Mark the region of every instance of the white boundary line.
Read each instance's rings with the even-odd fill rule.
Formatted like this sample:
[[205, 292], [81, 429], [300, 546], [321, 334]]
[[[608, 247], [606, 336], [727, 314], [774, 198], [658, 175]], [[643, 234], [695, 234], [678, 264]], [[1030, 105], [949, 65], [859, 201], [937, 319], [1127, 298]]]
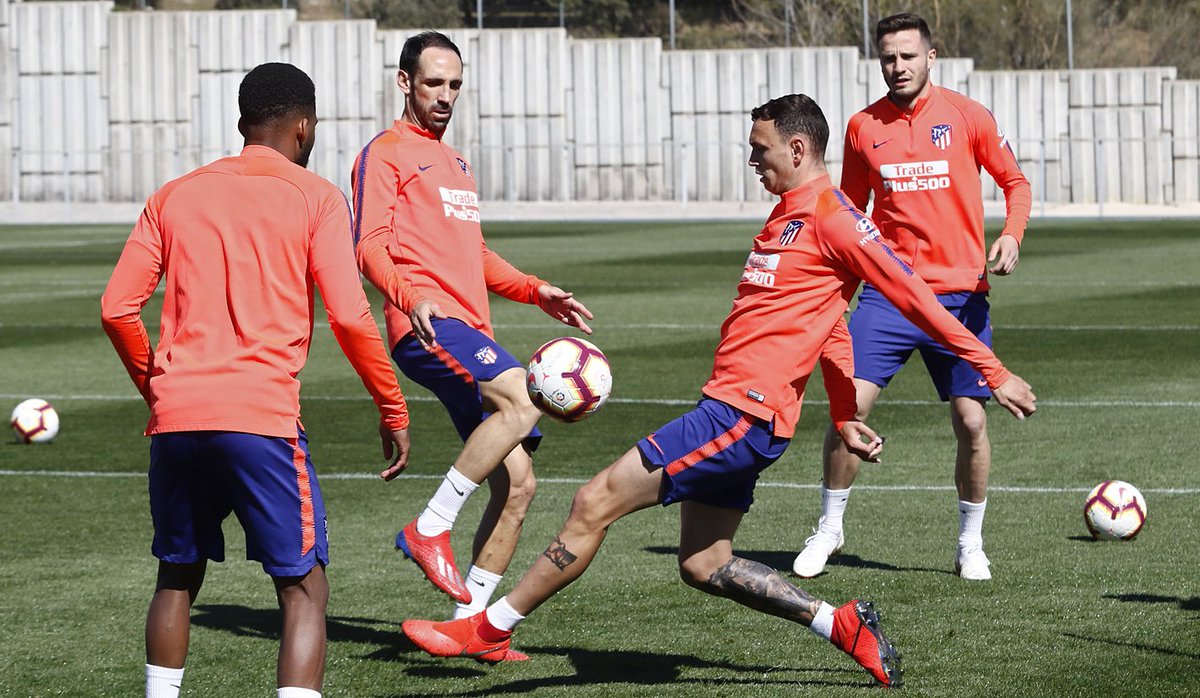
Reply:
[[[59, 471], [43, 470], [16, 470], [0, 469], [0, 476], [53, 477], [76, 478], [146, 478], [146, 472]], [[1055, 487], [1003, 486], [989, 485], [989, 492], [1043, 494], [1087, 494], [1093, 487]], [[945, 492], [956, 491], [953, 485], [856, 485], [854, 489], [862, 491], [893, 492]], [[318, 473], [319, 479], [352, 481], [367, 480], [379, 480], [378, 476], [370, 473]], [[804, 490], [820, 490], [820, 483], [809, 484], [785, 482], [759, 481], [757, 487]], [[1200, 495], [1200, 488], [1141, 488], [1142, 493], [1158, 495]], [[582, 478], [538, 478], [539, 484], [555, 484], [584, 485], [589, 480]], [[444, 475], [406, 474], [400, 478], [416, 480], [442, 480]]]
[[[1200, 408], [1200, 401], [1098, 400], [1094, 401], [1040, 400], [1038, 407], [1095, 409], [1104, 408], [1143, 408], [1190, 409]], [[44, 394], [37, 396], [49, 401], [130, 401], [143, 400], [139, 395], [88, 394]], [[695, 405], [701, 397], [698, 393], [695, 398], [611, 398], [609, 404], [683, 406]], [[327, 395], [309, 396], [301, 395], [301, 402], [314, 401], [349, 402], [370, 400], [368, 396], [345, 396]], [[878, 404], [882, 406], [935, 406], [948, 404], [937, 400], [890, 400], [883, 398]], [[406, 401], [428, 403], [438, 402], [432, 395], [406, 395]], [[0, 399], [21, 400], [36, 396], [23, 393], [0, 393]], [[809, 399], [804, 402], [809, 405], [828, 405], [828, 400]]]

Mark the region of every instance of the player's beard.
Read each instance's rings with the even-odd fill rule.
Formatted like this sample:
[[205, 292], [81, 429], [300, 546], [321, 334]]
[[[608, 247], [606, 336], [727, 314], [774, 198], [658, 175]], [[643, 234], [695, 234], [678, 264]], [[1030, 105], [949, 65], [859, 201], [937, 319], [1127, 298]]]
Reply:
[[315, 133], [314, 137], [310, 138], [303, 146], [297, 162], [298, 165], [304, 168], [307, 168], [311, 153], [315, 145]]

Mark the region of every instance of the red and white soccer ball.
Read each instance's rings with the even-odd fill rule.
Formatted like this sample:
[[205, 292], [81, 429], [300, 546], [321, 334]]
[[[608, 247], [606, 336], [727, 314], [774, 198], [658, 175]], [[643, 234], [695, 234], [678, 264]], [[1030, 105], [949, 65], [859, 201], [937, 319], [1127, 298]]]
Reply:
[[585, 340], [571, 337], [562, 337], [548, 341], [536, 351], [528, 365], [527, 388], [532, 401], [544, 414], [563, 422], [576, 422], [594, 413], [602, 407], [610, 395], [612, 386], [611, 368], [605, 355], [593, 344]]
[[17, 405], [14, 409], [11, 416], [11, 426], [17, 439], [24, 443], [47, 443], [54, 439], [59, 430], [59, 417], [56, 411], [47, 401], [35, 398], [26, 400]]
[[1100, 483], [1088, 494], [1084, 508], [1084, 516], [1085, 522], [1092, 536], [1097, 539], [1108, 540], [1132, 540], [1142, 528], [1146, 520], [1148, 511], [1145, 499], [1138, 489], [1130, 484], [1119, 480], [1111, 480]]

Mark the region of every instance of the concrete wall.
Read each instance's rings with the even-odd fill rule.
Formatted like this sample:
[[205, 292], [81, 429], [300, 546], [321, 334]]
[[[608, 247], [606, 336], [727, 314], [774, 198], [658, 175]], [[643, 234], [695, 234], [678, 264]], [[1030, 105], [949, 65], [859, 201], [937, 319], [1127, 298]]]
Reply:
[[[319, 130], [310, 167], [348, 191], [350, 167], [360, 147], [402, 112], [403, 100], [395, 84], [396, 61], [407, 30], [380, 31], [372, 21], [335, 20], [299, 23], [295, 10], [144, 12], [117, 12], [104, 1], [27, 2], [0, 0], [0, 200], [141, 201], [162, 183], [205, 162], [238, 151], [236, 88], [246, 71], [264, 61], [290, 61], [310, 73], [317, 86]], [[488, 201], [760, 201], [768, 199], [747, 164], [748, 110], [775, 96], [798, 90], [820, 102], [832, 127], [828, 158], [835, 178], [840, 175], [843, 127], [851, 114], [885, 93], [876, 62], [859, 60], [855, 47], [665, 52], [659, 39], [575, 40], [560, 29], [516, 30], [449, 30], [463, 52], [466, 82], [446, 139], [472, 162], [481, 194]], [[935, 64], [934, 81], [984, 102], [996, 115], [1034, 187], [1035, 202], [1125, 202], [1158, 204], [1200, 201], [1200, 82], [1175, 80], [1174, 68], [1055, 71], [976, 71], [970, 59], [942, 59]], [[984, 175], [986, 197], [1000, 196], [989, 177]]]

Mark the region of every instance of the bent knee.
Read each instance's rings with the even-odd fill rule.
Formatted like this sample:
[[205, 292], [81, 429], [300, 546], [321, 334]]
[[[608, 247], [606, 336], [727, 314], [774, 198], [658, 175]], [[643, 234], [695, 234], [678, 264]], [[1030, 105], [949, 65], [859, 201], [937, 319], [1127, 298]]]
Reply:
[[679, 574], [682, 581], [690, 587], [712, 593], [715, 587], [712, 581], [716, 568], [706, 560], [693, 558], [688, 560], [681, 560], [679, 564]]

